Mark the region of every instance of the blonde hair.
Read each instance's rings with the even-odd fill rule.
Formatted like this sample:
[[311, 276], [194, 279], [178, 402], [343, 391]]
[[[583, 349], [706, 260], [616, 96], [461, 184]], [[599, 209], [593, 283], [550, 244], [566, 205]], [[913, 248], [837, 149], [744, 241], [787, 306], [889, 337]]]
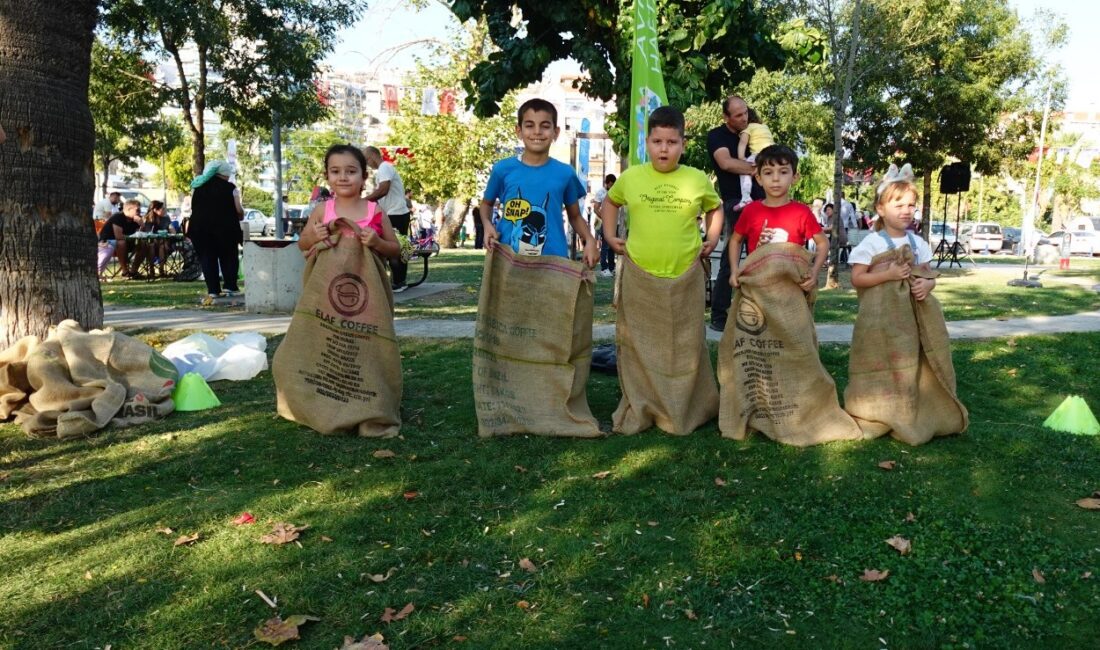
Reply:
[[[887, 182], [882, 185], [877, 194], [875, 204], [877, 214], [879, 207], [899, 196], [909, 193], [913, 194], [915, 200], [919, 199], [917, 187], [912, 181], [902, 179]], [[874, 221], [874, 230], [877, 231], [884, 229], [884, 221], [880, 213], [879, 218]]]

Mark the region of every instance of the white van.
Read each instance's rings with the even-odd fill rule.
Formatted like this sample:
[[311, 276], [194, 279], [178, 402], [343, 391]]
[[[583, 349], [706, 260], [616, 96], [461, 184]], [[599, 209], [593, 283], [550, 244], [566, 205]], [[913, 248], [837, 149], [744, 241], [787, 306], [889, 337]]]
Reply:
[[1100, 231], [1100, 217], [1081, 216], [1071, 219], [1066, 223], [1065, 230], [1070, 231]]
[[999, 224], [984, 222], [962, 224], [958, 236], [958, 240], [965, 250], [972, 253], [987, 251], [992, 254], [1001, 250], [1003, 243], [1003, 234]]

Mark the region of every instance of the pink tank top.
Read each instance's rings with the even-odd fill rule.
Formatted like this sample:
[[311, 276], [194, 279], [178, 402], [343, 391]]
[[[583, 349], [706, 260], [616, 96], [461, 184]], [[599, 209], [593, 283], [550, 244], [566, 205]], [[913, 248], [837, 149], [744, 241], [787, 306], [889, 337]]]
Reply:
[[[382, 214], [378, 209], [377, 202], [369, 201], [368, 206], [367, 215], [356, 222], [361, 229], [366, 228], [372, 228], [380, 237], [383, 233], [381, 219]], [[334, 200], [325, 201], [325, 209], [323, 219], [323, 223], [327, 225], [338, 218], [335, 211]]]

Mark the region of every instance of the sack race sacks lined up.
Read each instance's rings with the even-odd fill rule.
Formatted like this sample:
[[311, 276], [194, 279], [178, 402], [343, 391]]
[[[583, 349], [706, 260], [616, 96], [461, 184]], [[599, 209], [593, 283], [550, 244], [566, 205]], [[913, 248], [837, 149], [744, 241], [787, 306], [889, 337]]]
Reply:
[[835, 383], [821, 363], [813, 317], [816, 288], [807, 295], [798, 284], [809, 275], [811, 259], [809, 252], [791, 242], [761, 245], [744, 261], [740, 275], [740, 286], [731, 305], [730, 318], [720, 343], [718, 359], [721, 396], [720, 429], [723, 437], [742, 440], [754, 429], [779, 442], [800, 447], [838, 440], [860, 439], [863, 435], [855, 422], [839, 405]]
[[[956, 379], [950, 352], [950, 344], [941, 306], [932, 293], [920, 302], [911, 297], [909, 280], [902, 279], [859, 290], [859, 310], [854, 329], [849, 364], [849, 382], [845, 392], [845, 409], [853, 416], [868, 439], [890, 433], [897, 439], [912, 445], [922, 444], [937, 436], [964, 432], [968, 425], [968, 412], [956, 397]], [[873, 271], [891, 263], [912, 264], [913, 254], [909, 246], [905, 245], [874, 256], [868, 270]], [[936, 273], [913, 268], [912, 277], [936, 277]]]
[[17, 423], [30, 435], [63, 439], [88, 435], [109, 425], [128, 426], [162, 418], [173, 412], [172, 392], [179, 376], [173, 364], [146, 344], [134, 338], [107, 330], [84, 332], [77, 322], [67, 319], [52, 329], [46, 340], [41, 342], [35, 337], [26, 337], [0, 354], [0, 414], [5, 419], [13, 415]]
[[638, 433], [655, 425], [667, 433], [685, 435], [712, 419], [719, 411], [719, 395], [707, 346], [703, 316], [705, 305], [705, 280], [701, 265], [698, 261], [677, 278], [662, 278], [651, 275], [624, 255], [620, 260], [616, 332], [618, 373], [623, 396], [613, 416], [613, 431], [626, 434]]
[[393, 323], [393, 294], [381, 259], [359, 242], [359, 226], [347, 219], [336, 220], [330, 244], [320, 240], [308, 253], [301, 295], [285, 337], [274, 356], [272, 367], [279, 415], [325, 434], [351, 431], [367, 437], [390, 437], [399, 434], [402, 387], [401, 360]]
[[581, 263], [555, 256], [516, 256], [510, 249], [496, 245], [486, 254], [475, 333], [472, 377], [479, 436], [530, 434], [592, 438], [602, 435], [588, 405], [586, 391], [592, 351], [593, 273]]

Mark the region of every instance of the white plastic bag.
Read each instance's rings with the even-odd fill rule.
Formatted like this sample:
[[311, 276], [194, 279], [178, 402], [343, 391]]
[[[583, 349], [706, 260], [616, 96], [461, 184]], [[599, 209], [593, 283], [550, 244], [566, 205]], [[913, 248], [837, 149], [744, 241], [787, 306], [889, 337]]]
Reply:
[[196, 372], [209, 382], [225, 379], [238, 381], [251, 379], [268, 367], [265, 338], [262, 334], [250, 332], [229, 334], [223, 341], [204, 333], [197, 333], [186, 337], [167, 346], [162, 354], [173, 363], [182, 375], [188, 372]]

